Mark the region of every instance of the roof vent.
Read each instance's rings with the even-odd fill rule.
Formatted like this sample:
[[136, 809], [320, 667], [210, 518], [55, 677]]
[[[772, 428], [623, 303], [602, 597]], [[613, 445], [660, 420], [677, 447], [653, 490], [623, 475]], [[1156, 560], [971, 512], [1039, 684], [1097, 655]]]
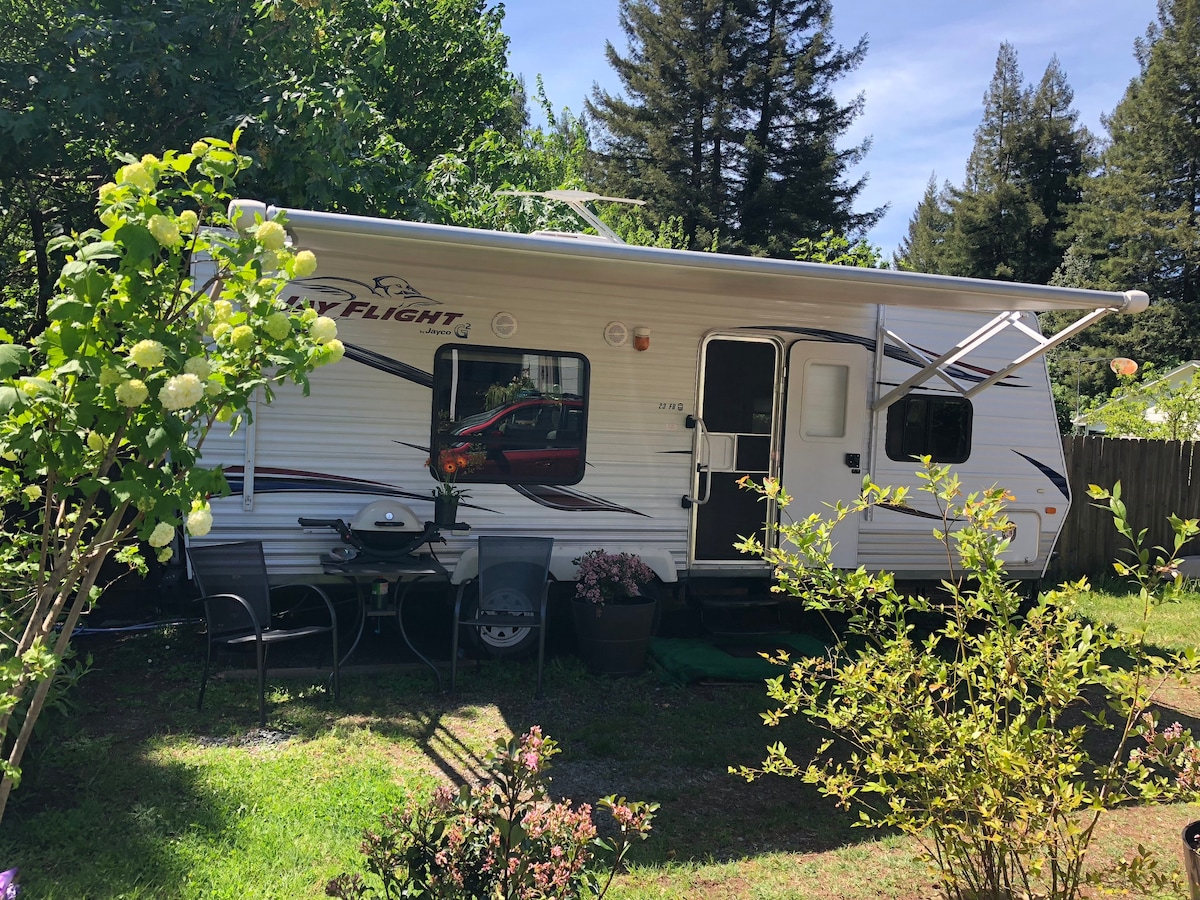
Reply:
[[617, 347], [625, 345], [629, 337], [629, 328], [623, 323], [618, 321], [614, 321], [607, 324], [604, 331], [604, 339], [610, 346]]
[[505, 312], [499, 312], [492, 319], [492, 328], [493, 332], [497, 337], [504, 338], [509, 338], [516, 334], [518, 327], [517, 319], [511, 313]]

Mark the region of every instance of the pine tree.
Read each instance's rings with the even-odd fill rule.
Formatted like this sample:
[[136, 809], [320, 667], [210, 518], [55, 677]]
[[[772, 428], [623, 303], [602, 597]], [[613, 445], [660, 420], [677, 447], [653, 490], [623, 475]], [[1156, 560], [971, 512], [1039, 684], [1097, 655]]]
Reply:
[[846, 182], [845, 173], [866, 152], [866, 144], [839, 151], [836, 142], [860, 111], [861, 100], [839, 105], [831, 85], [860, 63], [866, 48], [863, 41], [847, 52], [833, 43], [830, 33], [831, 0], [621, 0], [621, 21], [630, 49], [622, 56], [609, 44], [608, 57], [624, 88], [620, 97], [596, 88], [587, 111], [599, 128], [598, 166], [604, 191], [647, 199], [658, 221], [679, 216], [691, 247], [709, 246], [716, 233], [727, 248], [786, 257], [799, 238], [815, 238], [830, 229], [843, 233], [862, 231], [878, 220], [884, 210], [857, 213], [851, 208], [865, 181]]
[[[1153, 300], [1178, 304], [1186, 318], [1194, 322], [1200, 312], [1200, 105], [1200, 0], [1161, 0], [1157, 21], [1135, 45], [1140, 68], [1112, 115], [1105, 120], [1110, 140], [1098, 176], [1089, 183], [1076, 224], [1080, 248], [1099, 262], [1101, 287], [1146, 290]], [[1191, 325], [1187, 333], [1175, 335], [1184, 358], [1200, 350], [1200, 333]]]
[[729, 102], [737, 88], [733, 63], [740, 55], [735, 44], [738, 14], [732, 0], [622, 0], [620, 21], [630, 49], [624, 57], [609, 43], [605, 51], [624, 88], [624, 95], [614, 96], [596, 87], [587, 106], [588, 115], [603, 129], [597, 156], [600, 179], [606, 192], [647, 200], [658, 222], [678, 215], [690, 245], [708, 244], [712, 235], [728, 218], [732, 203], [725, 177], [730, 145], [736, 145]]
[[[1015, 49], [1007, 42], [1000, 46], [993, 77], [984, 98], [984, 111], [961, 188], [950, 188], [944, 193], [951, 223], [935, 257], [926, 257], [921, 265], [939, 273], [1047, 284], [1063, 258], [1068, 213], [1080, 199], [1079, 183], [1091, 161], [1092, 137], [1077, 123], [1078, 115], [1071, 107], [1073, 94], [1057, 59], [1051, 60], [1036, 90], [1024, 84]], [[919, 238], [920, 219], [929, 212], [919, 209], [910, 228], [910, 238]]]
[[953, 219], [949, 201], [950, 187], [947, 183], [939, 191], [935, 174], [930, 177], [924, 196], [910, 220], [907, 235], [902, 241], [895, 260], [897, 266], [912, 271], [931, 273], [942, 273], [946, 252], [946, 243], [953, 226]]
[[851, 206], [865, 184], [865, 177], [848, 183], [845, 174], [865, 156], [870, 142], [839, 150], [835, 144], [862, 111], [862, 96], [842, 105], [833, 94], [833, 84], [860, 65], [866, 54], [865, 38], [848, 51], [832, 42], [832, 8], [830, 0], [767, 0], [757, 3], [754, 13], [748, 17], [746, 71], [748, 132], [745, 143], [747, 156], [737, 231], [738, 243], [752, 250], [782, 257], [800, 239], [816, 239], [828, 229], [840, 234], [859, 234], [881, 219], [883, 208], [856, 214]]
[[1038, 210], [1040, 222], [1029, 235], [1026, 282], [1048, 283], [1064, 259], [1070, 212], [1081, 200], [1083, 176], [1092, 168], [1094, 160], [1094, 141], [1088, 130], [1078, 124], [1078, 114], [1072, 107], [1074, 94], [1057, 59], [1053, 58], [1047, 68], [1037, 90], [1031, 97], [1024, 137], [1025, 155], [1020, 179]]
[[1040, 224], [1040, 218], [1019, 182], [1023, 161], [1023, 140], [1030, 102], [1012, 45], [1003, 43], [998, 54], [993, 78], [985, 95], [983, 120], [977, 129], [963, 187], [952, 194], [954, 227], [945, 264], [948, 274], [1016, 281], [1024, 274], [1025, 239], [1030, 230]]

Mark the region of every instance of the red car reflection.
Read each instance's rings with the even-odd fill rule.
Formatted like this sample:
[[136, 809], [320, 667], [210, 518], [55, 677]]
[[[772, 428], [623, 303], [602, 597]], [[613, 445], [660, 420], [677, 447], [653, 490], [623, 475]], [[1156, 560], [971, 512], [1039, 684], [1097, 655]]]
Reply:
[[469, 463], [458, 473], [458, 481], [514, 481], [534, 483], [574, 483], [582, 479], [583, 401], [578, 397], [560, 398], [532, 397], [516, 400], [496, 408], [460, 419], [443, 442], [439, 458], [441, 462], [468, 459]]

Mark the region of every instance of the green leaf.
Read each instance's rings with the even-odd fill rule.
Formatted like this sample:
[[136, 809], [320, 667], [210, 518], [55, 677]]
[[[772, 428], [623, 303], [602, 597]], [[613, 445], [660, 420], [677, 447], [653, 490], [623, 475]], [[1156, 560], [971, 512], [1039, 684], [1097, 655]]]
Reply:
[[160, 246], [147, 229], [139, 225], [126, 222], [117, 229], [115, 236], [118, 242], [126, 247], [126, 261], [136, 266], [148, 259], [157, 256]]
[[151, 429], [147, 432], [145, 445], [150, 454], [157, 456], [167, 449], [170, 439], [170, 435], [165, 427], [157, 427]]
[[119, 258], [118, 245], [112, 241], [99, 241], [86, 245], [81, 252], [81, 258], [85, 260], [108, 259]]
[[52, 302], [47, 311], [47, 315], [51, 321], [64, 322], [82, 324], [88, 322], [92, 317], [92, 307], [87, 303], [71, 295], [64, 295]]
[[31, 359], [28, 349], [20, 345], [7, 344], [0, 346], [0, 378], [8, 378], [30, 365]]
[[27, 399], [24, 393], [11, 386], [0, 386], [0, 414], [8, 414], [15, 408], [21, 407], [25, 405]]

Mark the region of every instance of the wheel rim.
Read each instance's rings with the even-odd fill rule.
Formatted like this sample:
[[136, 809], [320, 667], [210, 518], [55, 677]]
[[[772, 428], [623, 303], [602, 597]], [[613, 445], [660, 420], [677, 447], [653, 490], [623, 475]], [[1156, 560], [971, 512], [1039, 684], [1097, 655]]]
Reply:
[[[516, 646], [527, 640], [532, 632], [532, 628], [508, 625], [484, 626], [478, 629], [481, 640], [487, 645], [497, 648], [508, 648]], [[508, 615], [519, 615], [533, 617], [533, 613], [529, 608], [529, 599], [523, 592], [501, 588], [489, 594], [487, 606], [496, 612]], [[480, 618], [486, 618], [490, 610], [480, 610]]]

